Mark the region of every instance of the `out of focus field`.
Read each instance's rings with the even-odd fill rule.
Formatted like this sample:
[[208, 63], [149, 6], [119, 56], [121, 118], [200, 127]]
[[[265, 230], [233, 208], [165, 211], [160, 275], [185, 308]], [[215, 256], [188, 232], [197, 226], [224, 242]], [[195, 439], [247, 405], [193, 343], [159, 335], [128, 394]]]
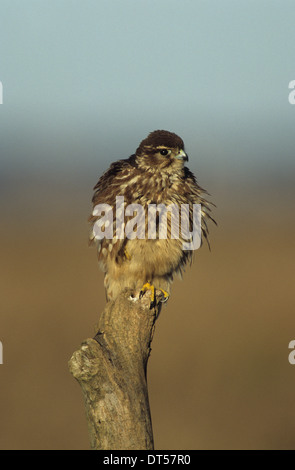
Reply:
[[[280, 201], [256, 209], [241, 198], [239, 211], [239, 201], [235, 200], [232, 208], [214, 210], [220, 227], [211, 229], [212, 252], [205, 246], [196, 252], [193, 267], [187, 269], [184, 280], [175, 282], [170, 300], [158, 319], [148, 367], [148, 383], [156, 449], [295, 449], [295, 367], [288, 363], [288, 344], [295, 336], [294, 293], [295, 223], [291, 208], [280, 209]], [[74, 211], [57, 202], [53, 204], [49, 213], [39, 208], [33, 213], [7, 209], [1, 224], [1, 303], [0, 338], [3, 344], [4, 364], [0, 366], [0, 449], [87, 449], [89, 445], [81, 389], [68, 372], [67, 363], [72, 353], [85, 338], [93, 336], [98, 316], [105, 304], [102, 275], [98, 270], [95, 251], [87, 246], [87, 218], [89, 206], [84, 193], [85, 206]]]

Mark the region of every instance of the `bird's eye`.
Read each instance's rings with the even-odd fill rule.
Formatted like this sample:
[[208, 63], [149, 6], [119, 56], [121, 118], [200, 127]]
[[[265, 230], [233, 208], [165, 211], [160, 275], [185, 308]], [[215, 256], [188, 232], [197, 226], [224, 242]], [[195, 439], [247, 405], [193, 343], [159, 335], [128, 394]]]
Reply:
[[161, 151], [160, 149], [160, 154], [164, 156], [167, 156], [169, 152], [167, 149], [162, 149]]

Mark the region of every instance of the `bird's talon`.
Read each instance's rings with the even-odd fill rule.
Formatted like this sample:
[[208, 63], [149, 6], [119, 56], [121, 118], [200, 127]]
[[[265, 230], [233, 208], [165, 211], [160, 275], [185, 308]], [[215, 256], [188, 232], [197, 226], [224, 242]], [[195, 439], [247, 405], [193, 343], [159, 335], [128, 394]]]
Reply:
[[169, 294], [164, 290], [162, 289], [158, 289], [160, 290], [162, 294], [162, 298], [161, 302], [163, 303], [167, 302], [169, 298]]
[[[151, 291], [151, 299], [150, 308], [152, 308], [156, 306], [156, 290], [154, 286], [150, 282], [146, 282], [141, 289], [139, 294], [139, 298], [142, 298], [145, 293], [149, 290]], [[163, 303], [167, 302], [169, 298], [169, 293], [164, 290], [160, 288], [158, 290], [161, 292], [162, 296], [161, 302]]]
[[148, 282], [144, 284], [140, 291], [139, 297], [142, 298], [146, 291], [147, 292], [149, 289], [151, 292], [151, 308], [154, 305], [155, 301], [155, 287], [149, 282]]

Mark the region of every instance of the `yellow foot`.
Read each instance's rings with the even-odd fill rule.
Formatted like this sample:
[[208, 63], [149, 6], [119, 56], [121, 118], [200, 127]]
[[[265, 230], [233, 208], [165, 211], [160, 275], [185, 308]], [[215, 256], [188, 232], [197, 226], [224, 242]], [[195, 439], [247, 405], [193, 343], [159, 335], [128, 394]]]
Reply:
[[144, 284], [140, 291], [139, 297], [142, 298], [146, 291], [147, 292], [149, 289], [151, 292], [151, 308], [155, 303], [155, 287], [149, 282], [148, 282]]
[[[155, 306], [156, 302], [156, 291], [155, 287], [149, 282], [148, 282], [144, 284], [140, 291], [139, 297], [142, 298], [146, 291], [147, 292], [149, 289], [151, 292], [151, 307]], [[162, 293], [162, 298], [161, 302], [166, 302], [169, 298], [169, 294], [164, 290], [160, 288], [156, 290], [158, 290]]]

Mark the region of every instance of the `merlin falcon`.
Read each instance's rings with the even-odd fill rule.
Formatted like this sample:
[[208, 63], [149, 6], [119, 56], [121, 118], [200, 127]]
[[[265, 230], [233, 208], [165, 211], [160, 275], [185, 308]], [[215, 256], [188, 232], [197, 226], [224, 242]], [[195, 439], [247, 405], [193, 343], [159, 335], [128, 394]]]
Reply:
[[[140, 144], [135, 153], [128, 158], [116, 161], [110, 167], [100, 178], [94, 189], [94, 194], [92, 199], [93, 211], [89, 219], [91, 226], [90, 243], [96, 245], [99, 264], [104, 273], [104, 283], [107, 301], [115, 300], [120, 293], [126, 289], [131, 289], [141, 297], [147, 290], [151, 290], [151, 307], [154, 303], [156, 290], [161, 292], [163, 302], [169, 298], [173, 279], [177, 275], [182, 276], [185, 267], [192, 259], [194, 249], [184, 249], [185, 240], [180, 229], [178, 237], [173, 236], [173, 214], [167, 210], [166, 229], [165, 236], [161, 236], [160, 216], [156, 209], [160, 207], [169, 207], [188, 208], [181, 213], [186, 214], [188, 226], [192, 229], [193, 223], [194, 206], [200, 205], [200, 226], [201, 240], [205, 239], [210, 248], [208, 234], [208, 220], [215, 222], [211, 215], [211, 203], [207, 198], [208, 192], [199, 185], [194, 175], [185, 165], [188, 160], [183, 141], [177, 134], [164, 130], [157, 130], [150, 133]], [[152, 236], [150, 236], [149, 216], [153, 212], [156, 223]], [[131, 234], [123, 229], [132, 223]], [[100, 227], [100, 236], [97, 235], [97, 227]], [[117, 201], [122, 202], [119, 211]], [[131, 213], [128, 206], [136, 209]], [[99, 207], [104, 209], [99, 211]]]

